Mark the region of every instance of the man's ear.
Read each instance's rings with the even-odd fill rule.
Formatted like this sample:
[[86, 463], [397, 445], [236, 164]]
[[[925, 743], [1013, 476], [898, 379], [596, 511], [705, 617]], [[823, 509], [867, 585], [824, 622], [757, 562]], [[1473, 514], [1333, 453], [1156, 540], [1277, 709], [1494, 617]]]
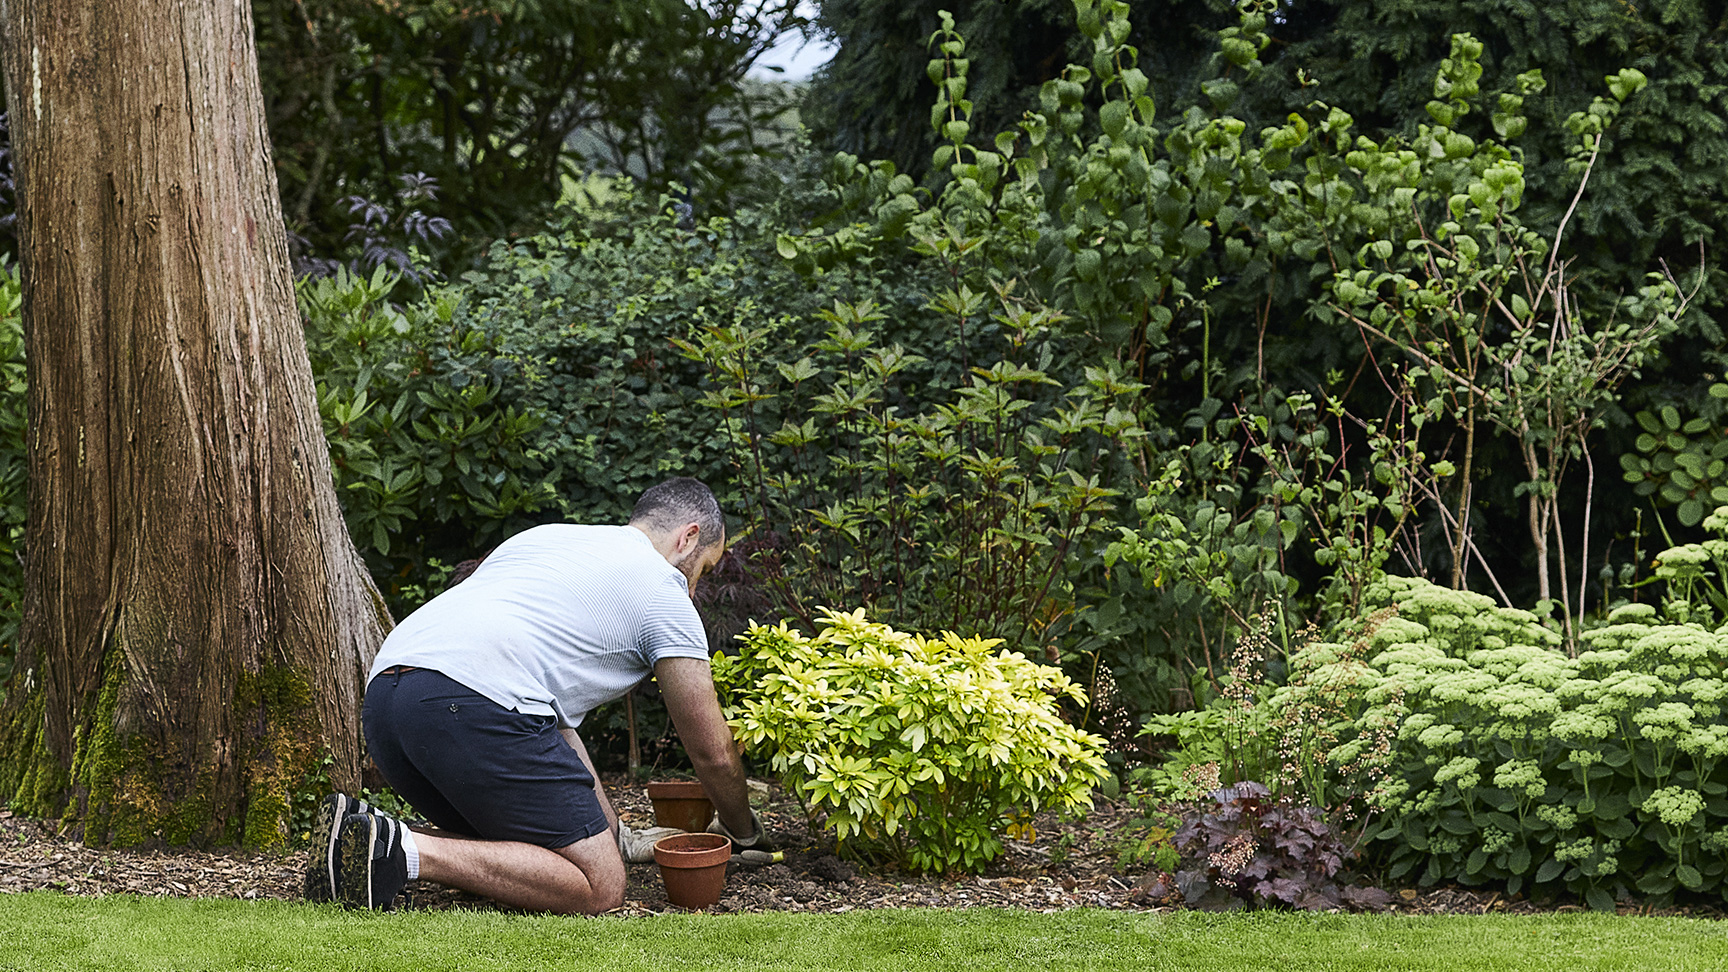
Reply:
[[689, 523], [682, 528], [677, 535], [676, 548], [679, 552], [695, 549], [698, 545], [700, 536], [700, 526], [696, 523]]

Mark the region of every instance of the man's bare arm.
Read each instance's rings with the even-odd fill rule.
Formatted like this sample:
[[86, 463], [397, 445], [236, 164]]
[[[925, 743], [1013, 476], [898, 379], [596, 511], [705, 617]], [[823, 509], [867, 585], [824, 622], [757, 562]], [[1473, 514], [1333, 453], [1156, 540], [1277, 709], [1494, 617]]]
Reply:
[[745, 774], [732, 733], [721, 712], [713, 684], [709, 662], [705, 659], [667, 658], [655, 664], [655, 677], [681, 741], [722, 822], [731, 833], [743, 839], [755, 834], [756, 828], [749, 806]]

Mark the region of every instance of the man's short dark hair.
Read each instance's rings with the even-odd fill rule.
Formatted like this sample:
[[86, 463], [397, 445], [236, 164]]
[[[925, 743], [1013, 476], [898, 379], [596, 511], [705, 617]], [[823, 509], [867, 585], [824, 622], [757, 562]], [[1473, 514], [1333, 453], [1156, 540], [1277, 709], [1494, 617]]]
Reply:
[[724, 520], [716, 499], [708, 487], [698, 480], [690, 477], [675, 477], [646, 490], [637, 501], [630, 519], [631, 524], [647, 524], [658, 530], [672, 530], [693, 522], [699, 526], [698, 548], [705, 549], [720, 541], [724, 533]]

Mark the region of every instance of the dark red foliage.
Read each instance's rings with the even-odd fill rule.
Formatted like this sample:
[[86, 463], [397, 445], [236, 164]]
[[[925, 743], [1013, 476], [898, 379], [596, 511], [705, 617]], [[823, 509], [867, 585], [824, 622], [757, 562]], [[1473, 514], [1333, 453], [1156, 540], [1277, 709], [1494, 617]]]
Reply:
[[1176, 882], [1189, 906], [1218, 909], [1255, 905], [1281, 905], [1315, 911], [1343, 907], [1378, 910], [1390, 902], [1390, 897], [1380, 889], [1342, 887], [1337, 878], [1350, 851], [1338, 837], [1323, 814], [1315, 808], [1271, 799], [1268, 788], [1257, 782], [1247, 781], [1215, 790], [1187, 813], [1173, 840], [1188, 866], [1176, 874]]

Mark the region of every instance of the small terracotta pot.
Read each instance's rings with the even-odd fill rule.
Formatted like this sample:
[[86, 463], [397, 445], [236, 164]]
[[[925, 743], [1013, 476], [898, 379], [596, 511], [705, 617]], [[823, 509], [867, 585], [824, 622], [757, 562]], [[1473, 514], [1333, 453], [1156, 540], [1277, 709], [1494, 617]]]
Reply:
[[710, 824], [713, 814], [713, 807], [701, 783], [697, 781], [661, 781], [648, 783], [648, 795], [653, 804], [656, 825], [692, 832], [704, 831]]
[[731, 855], [731, 841], [723, 835], [700, 833], [688, 833], [666, 837], [656, 842], [653, 848], [670, 903], [690, 909], [706, 908], [717, 903], [725, 886], [727, 865]]

